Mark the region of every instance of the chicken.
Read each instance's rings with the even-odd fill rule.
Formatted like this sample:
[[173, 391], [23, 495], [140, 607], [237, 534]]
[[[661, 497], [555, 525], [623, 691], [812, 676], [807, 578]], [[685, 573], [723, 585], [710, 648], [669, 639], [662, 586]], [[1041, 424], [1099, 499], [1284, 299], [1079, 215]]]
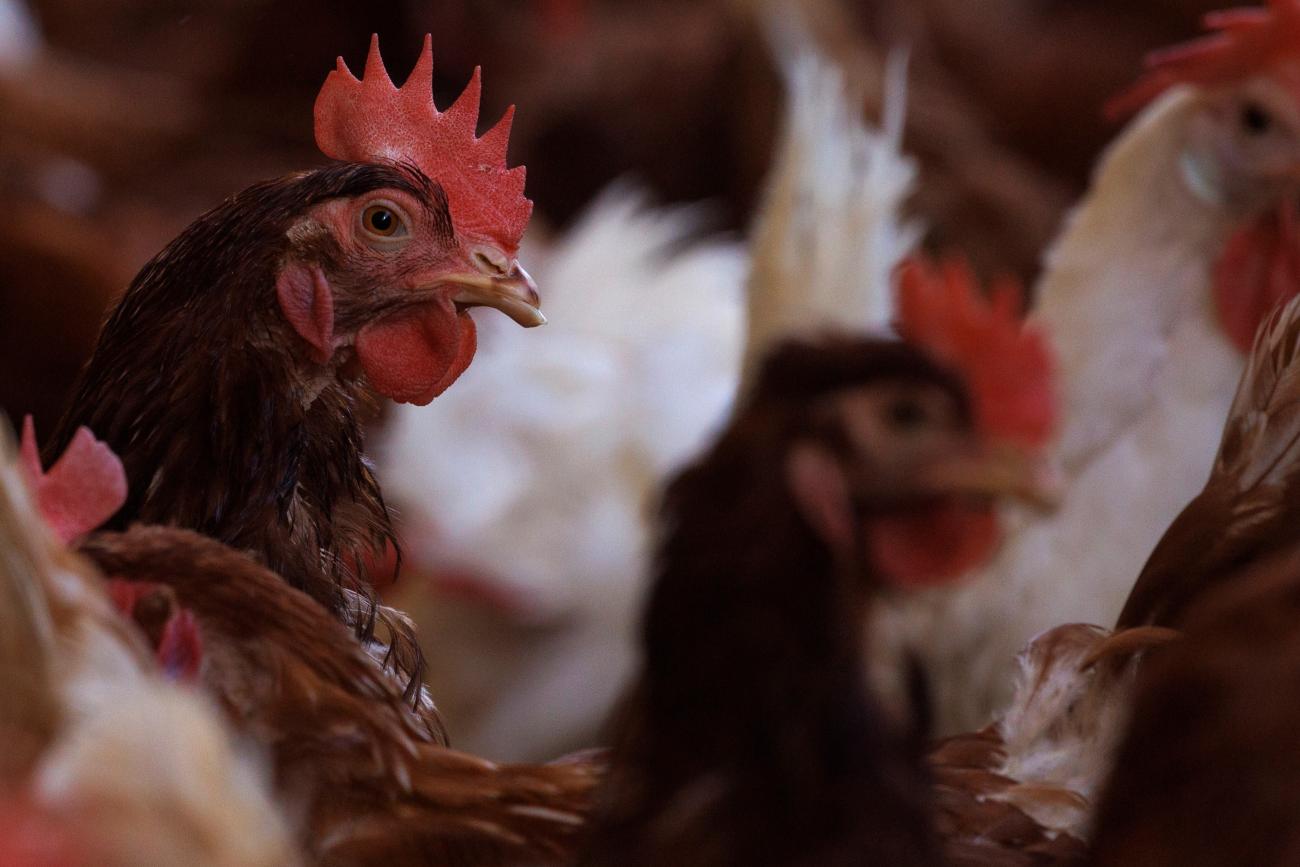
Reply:
[[908, 609], [893, 628], [907, 634], [932, 675], [940, 731], [953, 732], [983, 725], [1008, 696], [1007, 664], [1030, 636], [1064, 621], [1109, 622], [1120, 609], [1133, 577], [1169, 523], [1205, 479], [1254, 330], [1278, 300], [1294, 290], [1296, 240], [1292, 212], [1300, 170], [1300, 107], [1289, 82], [1300, 35], [1300, 5], [1293, 0], [1272, 0], [1267, 10], [1223, 14], [1209, 20], [1219, 32], [1201, 43], [1156, 55], [1149, 75], [1118, 105], [1126, 110], [1151, 103], [1113, 145], [1097, 169], [1091, 190], [1048, 255], [1032, 320], [1052, 334], [1058, 351], [1063, 405], [1056, 456], [1066, 492], [1057, 514], [1036, 518], [1009, 517], [1015, 525], [1000, 556], [957, 592], [941, 592]]
[[991, 380], [968, 350], [974, 342], [1018, 357], [1041, 350], [1036, 334], [1006, 327], [1005, 309], [981, 302], [974, 284], [917, 265], [902, 282], [903, 332], [910, 341], [843, 337], [785, 344], [764, 364], [733, 420], [705, 456], [670, 483], [663, 508], [664, 533], [642, 629], [643, 667], [619, 716], [610, 776], [600, 798], [585, 864], [939, 864], [924, 777], [898, 726], [866, 689], [860, 625], [874, 599], [944, 582], [987, 551], [997, 532], [989, 498], [1008, 494], [1035, 495], [1040, 479], [1033, 459], [1039, 421], [1021, 412], [1012, 390], [1038, 391], [1038, 378]]
[[[687, 244], [700, 225], [699, 208], [649, 210], [623, 186], [611, 189], [549, 250], [535, 251], [553, 322], [535, 337], [484, 326], [480, 360], [459, 384], [430, 408], [400, 407], [383, 434], [377, 454], [384, 489], [400, 511], [405, 563], [421, 580], [397, 587], [394, 598], [415, 614], [430, 652], [430, 683], [459, 743], [496, 758], [537, 759], [596, 742], [613, 700], [632, 668], [635, 614], [646, 584], [651, 492], [721, 425], [732, 404], [742, 363], [750, 367], [785, 334], [811, 332], [829, 323], [884, 329], [892, 314], [889, 274], [914, 243], [919, 230], [896, 214], [917, 170], [899, 151], [898, 129], [905, 96], [901, 61], [894, 63], [884, 132], [865, 124], [840, 72], [805, 49], [800, 30], [778, 29], [779, 50], [788, 58], [786, 128], [748, 258], [738, 245], [721, 241]], [[749, 317], [740, 290], [749, 267]]]
[[135, 631], [114, 611], [102, 579], [85, 560], [67, 551], [35, 514], [35, 504], [53, 529], [67, 530], [70, 515], [90, 520], [103, 507], [105, 488], [81, 488], [91, 497], [81, 501], [70, 482], [78, 478], [113, 480], [114, 459], [84, 431], [50, 476], [54, 483], [27, 494], [30, 467], [16, 465], [7, 437], [0, 437], [0, 649], [0, 689], [6, 697], [0, 719], [7, 749], [0, 765], [0, 863], [56, 867], [93, 864], [120, 867], [185, 864], [200, 867], [290, 867], [299, 863], [287, 820], [271, 800], [262, 766], [234, 742], [215, 709], [199, 695], [164, 682]]
[[[1020, 673], [1011, 705], [994, 726], [944, 742], [929, 756], [940, 790], [942, 825], [949, 843], [1039, 832], [1080, 841], [1091, 833], [1099, 793], [1113, 766], [1125, 773], [1132, 757], [1115, 757], [1129, 720], [1133, 686], [1147, 652], [1179, 637], [1193, 609], [1223, 585], [1240, 581], [1241, 570], [1293, 545], [1297, 518], [1294, 492], [1298, 470], [1296, 397], [1300, 390], [1300, 298], [1275, 311], [1259, 332], [1224, 430], [1221, 449], [1204, 489], [1169, 527], [1134, 585], [1114, 631], [1079, 623], [1057, 627], [1036, 638], [1020, 656]], [[1174, 722], [1140, 698], [1135, 738], [1154, 738], [1159, 726]], [[1205, 666], [1209, 670], [1232, 671], [1238, 658], [1229, 653]], [[1025, 815], [1020, 822], [1005, 822], [1006, 805], [1013, 805]], [[1200, 664], [1184, 661], [1180, 670]]]
[[480, 84], [477, 74], [453, 106], [438, 113], [431, 99], [432, 56], [427, 38], [420, 60], [400, 91], [390, 83], [374, 40], [361, 82], [341, 62], [320, 91], [315, 110], [317, 144], [334, 162], [322, 168], [253, 186], [198, 219], [141, 271], [112, 311], [50, 448], [58, 453], [83, 424], [96, 431], [124, 461], [131, 493], [111, 526], [143, 521], [191, 528], [258, 556], [290, 585], [303, 590], [368, 639], [378, 620], [390, 634], [380, 637], [383, 651], [415, 687], [419, 649], [401, 615], [368, 605], [367, 558], [394, 540], [390, 515], [362, 450], [361, 412], [370, 391], [401, 401], [427, 403], [453, 383], [474, 356], [475, 328], [466, 308], [492, 305], [528, 327], [542, 323], [534, 284], [514, 257], [532, 205], [523, 195], [524, 169], [504, 167], [510, 114], [483, 136], [475, 137]]
[[604, 720], [633, 663], [632, 635], [649, 541], [647, 501], [664, 476], [702, 445], [730, 407], [738, 376], [743, 326], [743, 249], [731, 239], [696, 239], [708, 216], [700, 207], [655, 208], [630, 184], [608, 189], [562, 238], [525, 248], [547, 293], [549, 324], [534, 334], [523, 334], [501, 319], [481, 321], [479, 358], [460, 382], [430, 407], [401, 406], [390, 416], [376, 446], [377, 473], [396, 512], [403, 551], [403, 580], [385, 597], [415, 618], [429, 661], [427, 680], [459, 746], [501, 760], [538, 760], [597, 743]]

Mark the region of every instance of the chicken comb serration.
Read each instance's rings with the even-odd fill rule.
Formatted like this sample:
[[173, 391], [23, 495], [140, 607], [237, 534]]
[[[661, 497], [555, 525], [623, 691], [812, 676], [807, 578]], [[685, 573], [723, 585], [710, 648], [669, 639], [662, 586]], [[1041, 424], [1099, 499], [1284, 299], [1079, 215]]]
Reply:
[[509, 107], [499, 122], [481, 137], [476, 135], [481, 88], [481, 71], [477, 66], [466, 88], [450, 107], [440, 112], [433, 101], [432, 37], [426, 35], [419, 60], [400, 89], [392, 83], [380, 54], [378, 36], [373, 35], [362, 78], [357, 80], [341, 57], [324, 82], [314, 107], [315, 136], [319, 149], [330, 158], [358, 162], [410, 163], [441, 185], [447, 196], [457, 232], [496, 243], [512, 255], [516, 250], [531, 213], [532, 203], [524, 195], [525, 167], [507, 168], [506, 157], [514, 107]]
[[1018, 283], [1008, 278], [997, 282], [985, 298], [967, 261], [952, 255], [937, 265], [917, 256], [900, 265], [898, 296], [898, 332], [908, 341], [929, 351], [936, 359], [958, 371], [969, 385], [977, 426], [995, 438], [1033, 446], [1043, 445], [1052, 434], [1056, 420], [1055, 357], [1044, 333], [1023, 324], [1021, 311], [1024, 294]]
[[[1227, 84], [1274, 71], [1280, 62], [1300, 60], [1300, 0], [1269, 0], [1267, 7], [1241, 8], [1208, 13], [1203, 20], [1205, 28], [1215, 32], [1187, 43], [1152, 52], [1146, 57], [1147, 72], [1133, 86], [1110, 101], [1104, 109], [1111, 119], [1123, 118], [1139, 110], [1173, 86], [1183, 83], [1204, 86]], [[1300, 100], [1300, 67], [1287, 76], [1292, 89]]]
[[65, 451], [47, 472], [42, 469], [36, 442], [33, 419], [29, 414], [24, 420], [20, 449], [21, 461], [39, 511], [47, 524], [61, 540], [67, 543], [99, 527], [116, 513], [127, 500], [128, 484], [122, 461], [106, 444], [96, 439], [87, 427], [79, 428]]

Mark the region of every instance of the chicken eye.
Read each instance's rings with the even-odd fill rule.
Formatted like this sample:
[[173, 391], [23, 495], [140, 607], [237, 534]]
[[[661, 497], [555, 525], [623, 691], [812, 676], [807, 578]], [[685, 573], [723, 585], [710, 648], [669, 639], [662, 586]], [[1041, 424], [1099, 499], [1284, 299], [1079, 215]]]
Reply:
[[1240, 113], [1240, 122], [1243, 129], [1248, 133], [1255, 136], [1260, 136], [1265, 134], [1271, 129], [1273, 121], [1268, 111], [1255, 102], [1246, 102], [1242, 107]]
[[896, 400], [889, 404], [887, 411], [890, 424], [895, 428], [901, 430], [914, 430], [929, 421], [929, 414], [926, 408], [918, 401], [904, 398]]
[[382, 205], [370, 205], [362, 212], [362, 225], [367, 232], [382, 238], [391, 238], [400, 236], [406, 233], [402, 219], [392, 208]]

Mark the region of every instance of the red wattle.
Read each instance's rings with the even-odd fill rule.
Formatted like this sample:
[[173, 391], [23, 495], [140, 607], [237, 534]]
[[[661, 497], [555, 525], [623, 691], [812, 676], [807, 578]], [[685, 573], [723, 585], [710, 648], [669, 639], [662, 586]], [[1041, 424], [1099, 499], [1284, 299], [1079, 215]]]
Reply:
[[395, 401], [425, 406], [452, 384], [469, 365], [476, 349], [476, 329], [473, 321], [467, 313], [458, 313], [450, 301], [434, 302], [404, 311], [365, 326], [357, 335], [356, 351], [373, 389]]
[[1284, 198], [1278, 207], [1259, 216], [1229, 239], [1213, 273], [1213, 294], [1220, 323], [1232, 343], [1244, 353], [1249, 352], [1260, 324], [1277, 306], [1296, 294], [1295, 286], [1300, 285], [1300, 228], [1297, 224], [1296, 205], [1292, 199]]
[[940, 585], [960, 576], [984, 562], [992, 553], [1001, 536], [995, 513], [987, 508], [973, 507], [958, 503], [942, 503], [900, 516], [873, 518], [867, 528], [867, 543], [873, 560], [886, 580], [903, 589], [917, 589]]

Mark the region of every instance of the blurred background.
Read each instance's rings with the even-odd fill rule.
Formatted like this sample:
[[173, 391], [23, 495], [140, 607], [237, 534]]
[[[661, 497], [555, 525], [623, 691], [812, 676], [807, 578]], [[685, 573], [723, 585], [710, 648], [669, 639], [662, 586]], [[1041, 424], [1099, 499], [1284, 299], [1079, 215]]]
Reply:
[[[407, 478], [393, 487], [411, 557], [393, 598], [424, 624], [435, 689], [457, 743], [496, 757], [536, 758], [591, 742], [626, 670], [645, 536], [643, 507], [660, 478], [695, 446], [729, 401], [744, 262], [738, 245], [760, 195], [780, 117], [782, 88], [763, 35], [762, 3], [738, 0], [391, 0], [384, 4], [281, 0], [0, 0], [0, 405], [12, 421], [34, 413], [39, 431], [51, 429], [107, 306], [142, 264], [197, 215], [253, 181], [322, 163], [312, 141], [311, 107], [337, 54], [359, 71], [371, 32], [378, 33], [390, 71], [399, 82], [414, 62], [425, 31], [433, 34], [438, 104], [458, 95], [477, 63], [484, 67], [483, 129], [517, 103], [510, 161], [525, 164], [536, 209], [530, 236], [552, 333], [518, 364], [490, 325], [477, 366], [425, 415], [390, 418], [378, 445], [382, 472]], [[1189, 36], [1214, 0], [793, 0], [863, 93], [863, 114], [878, 118], [884, 57], [894, 45], [912, 49], [905, 148], [919, 160], [920, 176], [908, 210], [926, 226], [926, 247], [966, 250], [980, 272], [1034, 278], [1040, 254], [1114, 128], [1102, 119], [1103, 102], [1135, 77], [1145, 51]], [[619, 311], [591, 303], [619, 270], [625, 296], [653, 294], [661, 308], [632, 331], [608, 332]], [[510, 400], [510, 414], [494, 418], [500, 376], [515, 380], [524, 363], [539, 366], [533, 400]], [[461, 468], [414, 471], [421, 454], [450, 449], [454, 440]], [[692, 288], [702, 281], [719, 287], [706, 304]], [[637, 260], [637, 269], [612, 265], [612, 251]], [[469, 463], [495, 472], [465, 475]]]

